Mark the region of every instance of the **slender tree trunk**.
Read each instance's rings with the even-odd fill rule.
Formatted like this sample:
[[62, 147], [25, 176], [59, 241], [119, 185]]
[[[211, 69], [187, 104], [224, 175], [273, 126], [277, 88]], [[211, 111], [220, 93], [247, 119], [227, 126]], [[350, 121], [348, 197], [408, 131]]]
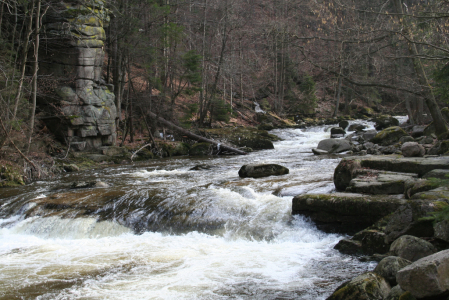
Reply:
[[34, 2], [33, 0], [31, 9], [29, 11], [29, 18], [27, 26], [26, 33], [24, 38], [25, 42], [23, 46], [22, 53], [21, 69], [19, 81], [19, 85], [17, 89], [17, 91], [13, 113], [13, 121], [15, 120], [21, 96], [22, 96], [23, 84], [25, 76], [26, 65], [28, 52], [29, 39], [32, 32], [33, 14], [34, 9], [35, 5], [35, 0]]
[[340, 76], [339, 75], [337, 87], [336, 104], [335, 110], [333, 116], [334, 117], [336, 117], [338, 114], [339, 107], [340, 101], [341, 90], [342, 82], [342, 77]]
[[30, 123], [29, 133], [28, 140], [28, 144], [26, 154], [28, 154], [30, 150], [32, 138], [34, 130], [35, 122], [35, 117], [37, 97], [37, 87], [38, 65], [38, 58], [39, 44], [40, 22], [41, 0], [34, 0], [37, 1], [37, 5], [35, 19], [35, 33], [34, 56], [33, 68], [32, 89], [32, 105]]
[[419, 53], [417, 49], [416, 44], [412, 42], [413, 37], [410, 31], [410, 26], [409, 22], [404, 14], [401, 0], [394, 0], [396, 11], [399, 15], [398, 16], [399, 23], [404, 27], [403, 33], [408, 37], [409, 43], [408, 41], [409, 52], [412, 57], [414, 68], [421, 86], [423, 95], [427, 106], [433, 119], [437, 136], [447, 132], [447, 128], [444, 120], [435, 98], [430, 84], [421, 61], [419, 57]]

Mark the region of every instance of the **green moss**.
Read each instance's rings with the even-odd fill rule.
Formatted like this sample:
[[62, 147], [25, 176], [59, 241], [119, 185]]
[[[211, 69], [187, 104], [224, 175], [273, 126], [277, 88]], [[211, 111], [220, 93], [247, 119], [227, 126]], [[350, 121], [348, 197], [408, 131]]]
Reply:
[[18, 170], [12, 167], [13, 166], [7, 166], [4, 165], [0, 166], [0, 187], [10, 187], [26, 185], [25, 184], [23, 177]]

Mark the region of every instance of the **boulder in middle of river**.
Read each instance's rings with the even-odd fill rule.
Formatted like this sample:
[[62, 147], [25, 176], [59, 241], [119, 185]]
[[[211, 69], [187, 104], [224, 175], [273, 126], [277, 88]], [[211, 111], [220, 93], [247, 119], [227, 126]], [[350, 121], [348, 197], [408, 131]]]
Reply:
[[283, 166], [275, 164], [248, 164], [250, 165], [246, 165], [242, 166], [238, 173], [240, 177], [244, 178], [247, 177], [258, 178], [271, 176], [275, 176], [289, 174], [289, 169]]
[[326, 151], [329, 153], [338, 153], [351, 150], [352, 148], [348, 140], [342, 139], [326, 139], [321, 141], [320, 141], [317, 147], [317, 149]]

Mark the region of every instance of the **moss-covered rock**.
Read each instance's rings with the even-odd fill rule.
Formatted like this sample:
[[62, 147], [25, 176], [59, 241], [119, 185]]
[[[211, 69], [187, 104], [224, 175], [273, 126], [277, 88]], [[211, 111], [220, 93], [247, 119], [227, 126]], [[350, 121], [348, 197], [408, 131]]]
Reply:
[[189, 155], [192, 156], [199, 156], [210, 155], [212, 151], [212, 147], [211, 144], [207, 143], [197, 143], [193, 145], [192, 146], [189, 151]]
[[141, 149], [136, 155], [136, 158], [134, 158], [134, 161], [144, 161], [155, 158], [154, 157], [154, 155], [149, 149], [143, 148], [145, 149]]
[[380, 261], [378, 265], [376, 267], [373, 272], [377, 273], [378, 274], [384, 278], [393, 286], [397, 284], [396, 281], [396, 275], [398, 271], [407, 266], [411, 264], [412, 262], [406, 259], [400, 257], [394, 256], [388, 256]]
[[381, 218], [393, 212], [400, 206], [406, 203], [406, 201], [393, 196], [368, 196], [360, 194], [342, 193], [335, 193], [333, 194], [318, 194], [302, 195], [294, 197], [292, 201], [292, 214], [301, 214], [309, 217], [317, 224], [318, 228], [328, 232], [343, 232], [353, 234], [371, 225]]
[[273, 149], [274, 147], [272, 142], [280, 140], [276, 135], [270, 134], [265, 130], [259, 130], [254, 128], [246, 127], [225, 127], [227, 128], [209, 129], [203, 129], [198, 132], [202, 135], [212, 139], [221, 141], [223, 143], [230, 143], [236, 146], [241, 147], [248, 147], [257, 150], [269, 149]]
[[437, 249], [430, 243], [420, 238], [408, 235], [403, 235], [393, 242], [390, 248], [390, 252], [395, 255], [413, 262], [422, 258], [433, 254], [437, 252]]
[[371, 142], [385, 146], [393, 144], [399, 142], [400, 138], [408, 135], [401, 127], [397, 126], [392, 126], [394, 127], [389, 127], [379, 132], [371, 141]]
[[382, 130], [389, 127], [397, 126], [399, 125], [399, 121], [395, 118], [387, 115], [380, 115], [373, 119], [374, 120], [376, 124], [375, 125], [376, 130]]
[[23, 175], [21, 175], [19, 171], [12, 166], [2, 165], [0, 167], [0, 187], [9, 187], [25, 185]]
[[350, 281], [345, 283], [339, 287], [337, 289], [327, 300], [374, 300], [385, 299], [388, 295], [390, 291], [390, 286], [386, 280], [378, 274], [372, 272], [368, 272], [358, 276]]

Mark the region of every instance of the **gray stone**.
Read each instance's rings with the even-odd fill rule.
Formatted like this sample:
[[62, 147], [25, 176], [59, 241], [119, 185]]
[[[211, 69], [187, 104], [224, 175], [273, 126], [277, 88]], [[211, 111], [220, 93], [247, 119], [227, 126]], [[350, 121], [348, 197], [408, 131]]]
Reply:
[[386, 280], [377, 274], [372, 272], [367, 272], [355, 278], [339, 287], [327, 300], [376, 300], [385, 299], [389, 294], [391, 289], [389, 284], [386, 281]]
[[445, 170], [446, 169], [435, 169], [431, 171], [430, 171], [423, 176], [422, 178], [434, 178], [445, 179], [449, 179], [449, 169]]
[[416, 142], [407, 142], [403, 144], [401, 148], [402, 154], [405, 157], [422, 157], [425, 155], [425, 151], [424, 147]]
[[426, 256], [432, 255], [436, 252], [436, 248], [430, 243], [422, 239], [413, 236], [407, 235], [403, 235], [393, 242], [390, 248], [390, 252], [397, 256], [398, 256], [411, 261], [416, 261]]
[[413, 200], [404, 205], [400, 206], [393, 214], [385, 218], [384, 223], [387, 225], [383, 225], [386, 236], [385, 240], [388, 244], [393, 242], [399, 237], [403, 235], [411, 235], [419, 237], [432, 237], [434, 234], [433, 226], [432, 224], [433, 220], [424, 217], [433, 212], [446, 205], [446, 202], [441, 201]]
[[346, 151], [352, 150], [352, 148], [350, 144], [347, 140], [343, 139], [326, 139], [321, 141], [320, 141], [317, 147], [317, 149], [328, 151], [330, 153], [338, 153]]
[[419, 141], [419, 144], [423, 145], [424, 144], [431, 144], [435, 141], [434, 140], [433, 138], [429, 136], [424, 136], [426, 137], [422, 137]]
[[441, 295], [449, 291], [449, 250], [444, 250], [416, 261], [410, 265], [400, 270], [397, 274], [397, 281], [401, 288], [410, 292], [414, 297], [418, 298], [433, 297]]
[[339, 127], [333, 127], [332, 129], [331, 127], [330, 133], [331, 131], [331, 135], [342, 134], [340, 135], [345, 135], [346, 133], [346, 132], [343, 128]]
[[341, 239], [333, 248], [344, 254], [353, 255], [358, 255], [363, 254], [362, 245], [363, 244], [359, 241], [350, 239]]
[[376, 267], [373, 272], [377, 273], [378, 274], [384, 278], [393, 286], [397, 284], [396, 279], [396, 275], [398, 271], [411, 264], [412, 262], [403, 258], [395, 256], [389, 256], [383, 259], [382, 259]]
[[377, 131], [375, 130], [369, 130], [365, 131], [362, 135], [363, 139], [366, 141], [370, 141], [377, 135]]
[[449, 242], [449, 222], [448, 220], [444, 220], [439, 222], [434, 225], [434, 236], [437, 238], [446, 242]]
[[282, 166], [275, 164], [249, 164], [251, 165], [246, 165], [242, 166], [238, 173], [240, 177], [244, 178], [248, 177], [257, 178], [272, 176], [277, 176], [282, 175], [289, 174], [289, 169], [283, 166]]
[[400, 138], [399, 142], [403, 144], [409, 142], [413, 142], [415, 141], [413, 137], [411, 136], [404, 136]]
[[415, 138], [420, 137], [424, 135], [424, 130], [426, 126], [422, 125], [414, 125], [411, 132], [411, 136]]
[[405, 189], [405, 182], [417, 177], [417, 174], [409, 173], [401, 173], [384, 171], [370, 170], [361, 170], [357, 176], [350, 181], [349, 185], [346, 189], [347, 192], [359, 193], [374, 194], [403, 194]]
[[366, 127], [365, 125], [361, 124], [360, 124], [354, 123], [356, 124], [351, 124], [348, 129], [348, 131], [361, 131], [365, 129]]
[[416, 300], [416, 298], [411, 295], [410, 292], [402, 290], [400, 286], [398, 285], [397, 285], [393, 287], [388, 295], [385, 299], [386, 300]]

